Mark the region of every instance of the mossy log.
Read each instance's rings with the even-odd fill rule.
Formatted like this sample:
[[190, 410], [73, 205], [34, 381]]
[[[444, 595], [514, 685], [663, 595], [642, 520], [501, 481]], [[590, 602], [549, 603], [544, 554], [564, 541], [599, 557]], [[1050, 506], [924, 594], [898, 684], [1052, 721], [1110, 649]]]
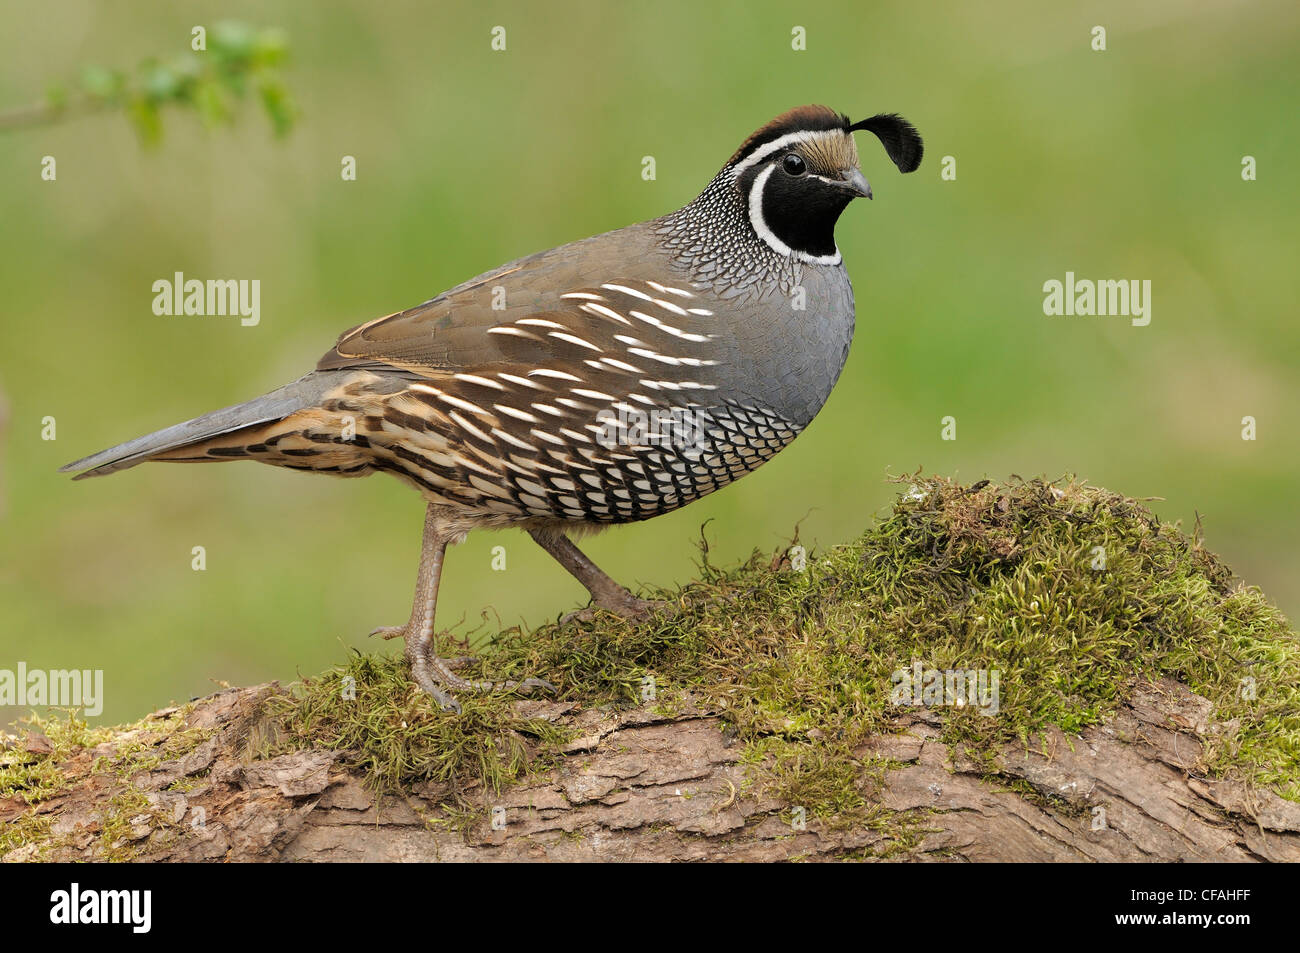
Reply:
[[[357, 655], [347, 666], [286, 689], [273, 684], [228, 690], [119, 729], [91, 728], [77, 718], [39, 720], [0, 750], [0, 857], [6, 860], [643, 860], [1300, 861], [1300, 764], [1297, 751], [1300, 639], [1256, 591], [1232, 583], [1217, 558], [1132, 500], [1071, 482], [965, 486], [917, 479], [889, 516], [857, 541], [815, 557], [791, 548], [722, 572], [702, 562], [700, 580], [666, 596], [671, 608], [639, 625], [608, 617], [503, 633], [483, 658], [491, 678], [540, 673], [559, 686], [554, 700], [476, 695], [459, 715], [440, 711], [405, 680], [400, 660]], [[895, 690], [907, 666], [1000, 671], [1002, 700], [991, 713], [945, 699], [906, 702]]]
[[[1109, 719], [1072, 737], [1050, 730], [1042, 750], [1006, 743], [995, 755], [992, 776], [984, 753], [974, 759], [942, 742], [936, 716], [923, 711], [902, 716], [858, 751], [865, 765], [884, 755], [890, 767], [861, 774], [883, 812], [861, 825], [810, 817], [800, 826], [785, 799], [750, 789], [751, 767], [717, 715], [697, 710], [667, 717], [646, 711], [573, 712], [569, 704], [520, 701], [530, 717], [554, 718], [578, 731], [556, 766], [500, 792], [473, 792], [450, 814], [444, 806], [446, 787], [424, 781], [399, 796], [377, 794], [340, 752], [316, 748], [255, 760], [247, 752], [272, 685], [225, 691], [196, 703], [184, 723], [214, 732], [194, 749], [123, 779], [92, 773], [93, 748], [68, 769], [86, 771], [62, 794], [38, 805], [43, 835], [7, 854], [6, 860], [127, 858], [156, 861], [778, 860], [882, 857], [984, 861], [1300, 861], [1300, 805], [1240, 781], [1211, 779], [1203, 774], [1204, 740], [1222, 728], [1209, 720], [1210, 702], [1168, 679], [1139, 686]], [[0, 823], [13, 823], [17, 805], [0, 806]], [[106, 843], [106, 812], [118, 820]]]

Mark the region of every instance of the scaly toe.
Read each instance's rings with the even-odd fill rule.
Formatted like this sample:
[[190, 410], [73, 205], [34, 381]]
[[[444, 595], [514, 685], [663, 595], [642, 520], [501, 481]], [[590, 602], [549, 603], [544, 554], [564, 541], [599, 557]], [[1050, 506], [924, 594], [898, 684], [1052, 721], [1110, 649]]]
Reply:
[[526, 693], [535, 690], [554, 692], [554, 686], [545, 680], [530, 678], [517, 683], [512, 681], [498, 682], [468, 679], [456, 674], [456, 670], [478, 664], [481, 660], [473, 656], [445, 659], [438, 657], [434, 649], [434, 640], [423, 632], [411, 637], [408, 627], [381, 627], [373, 632], [387, 638], [402, 636], [406, 638], [405, 656], [410, 668], [409, 677], [421, 690], [433, 698], [444, 711], [462, 712], [462, 706], [452, 692], [479, 691], [518, 691]]
[[507, 683], [510, 689], [516, 691], [523, 693], [529, 693], [533, 691], [537, 691], [552, 694], [557, 690], [552, 683], [543, 679], [530, 677], [521, 681], [513, 683]]
[[451, 694], [435, 684], [420, 684], [423, 690], [433, 697], [443, 711], [451, 711], [457, 714], [462, 714], [462, 707], [459, 701]]

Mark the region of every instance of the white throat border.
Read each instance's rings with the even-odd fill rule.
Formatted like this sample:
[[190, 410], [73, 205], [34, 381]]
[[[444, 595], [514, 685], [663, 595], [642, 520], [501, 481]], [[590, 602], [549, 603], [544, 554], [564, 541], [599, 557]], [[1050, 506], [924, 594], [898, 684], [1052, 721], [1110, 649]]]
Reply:
[[[834, 254], [819, 256], [794, 249], [778, 238], [765, 221], [762, 210], [762, 194], [764, 186], [777, 167], [771, 166], [759, 173], [751, 187], [748, 199], [748, 213], [751, 225], [760, 238], [773, 250], [783, 256], [814, 265], [839, 265], [843, 258], [837, 245]], [[825, 133], [802, 131], [788, 134], [765, 144], [733, 168], [733, 181], [738, 181], [744, 172], [773, 154], [786, 148], [795, 143], [806, 142], [814, 137]]]

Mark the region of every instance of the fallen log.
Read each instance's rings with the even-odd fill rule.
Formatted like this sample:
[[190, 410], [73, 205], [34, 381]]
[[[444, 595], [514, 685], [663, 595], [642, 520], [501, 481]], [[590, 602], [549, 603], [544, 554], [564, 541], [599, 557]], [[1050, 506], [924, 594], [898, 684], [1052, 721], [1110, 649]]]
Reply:
[[[502, 635], [483, 659], [495, 679], [533, 671], [557, 682], [557, 698], [474, 697], [461, 715], [440, 711], [406, 681], [401, 661], [359, 655], [346, 666], [294, 686], [235, 687], [122, 728], [93, 728], [76, 717], [40, 719], [0, 750], [0, 855], [4, 860], [297, 861], [639, 860], [1300, 861], [1300, 771], [1295, 744], [1300, 640], [1256, 591], [1232, 585], [1218, 559], [1131, 500], [1074, 483], [963, 487], [932, 479], [914, 484], [885, 521], [858, 541], [817, 558], [792, 547], [724, 573], [703, 562], [700, 580], [669, 596], [670, 610], [639, 625], [605, 617]], [[997, 674], [982, 695], [913, 672]]]

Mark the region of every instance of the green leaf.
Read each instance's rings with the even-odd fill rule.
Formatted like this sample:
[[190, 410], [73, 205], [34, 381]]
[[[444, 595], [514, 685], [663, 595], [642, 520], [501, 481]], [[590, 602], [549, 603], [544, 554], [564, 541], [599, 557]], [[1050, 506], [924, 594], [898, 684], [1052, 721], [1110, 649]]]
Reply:
[[215, 54], [219, 59], [233, 61], [247, 61], [252, 58], [255, 46], [256, 34], [249, 25], [238, 21], [223, 21], [216, 24], [209, 35], [209, 54]]
[[291, 129], [296, 113], [294, 106], [282, 84], [274, 80], [265, 80], [260, 84], [259, 91], [263, 106], [272, 123], [276, 136], [284, 136]]
[[210, 128], [224, 122], [228, 122], [233, 118], [228, 108], [217, 84], [210, 81], [197, 83], [193, 95], [193, 101], [205, 125]]
[[192, 107], [207, 128], [233, 121], [235, 101], [247, 98], [252, 87], [277, 136], [284, 136], [291, 128], [299, 113], [276, 67], [288, 60], [289, 42], [285, 31], [274, 28], [256, 28], [239, 21], [222, 21], [209, 29], [206, 52], [186, 51], [164, 61], [154, 58], [142, 59], [131, 72], [92, 65], [85, 66], [72, 86], [54, 85], [47, 90], [45, 108], [33, 111], [43, 121], [60, 116], [71, 105], [94, 108], [121, 107], [145, 146], [157, 144], [162, 136], [162, 107], [170, 105]]
[[69, 96], [66, 86], [59, 84], [54, 84], [47, 89], [46, 96], [46, 102], [51, 111], [55, 112], [59, 112], [66, 108]]
[[258, 32], [254, 44], [254, 61], [261, 66], [270, 67], [281, 65], [288, 60], [289, 43], [287, 34], [282, 30], [274, 28], [267, 28]]
[[155, 102], [162, 102], [176, 97], [181, 88], [180, 80], [176, 73], [167, 66], [159, 64], [152, 64], [145, 69], [143, 87], [145, 94]]
[[128, 102], [127, 113], [143, 144], [147, 146], [153, 146], [160, 142], [162, 131], [160, 113], [157, 103], [144, 96], [135, 96]]
[[103, 102], [115, 101], [121, 94], [125, 86], [125, 76], [119, 71], [91, 65], [83, 68], [81, 72], [81, 85], [84, 92], [92, 99]]

